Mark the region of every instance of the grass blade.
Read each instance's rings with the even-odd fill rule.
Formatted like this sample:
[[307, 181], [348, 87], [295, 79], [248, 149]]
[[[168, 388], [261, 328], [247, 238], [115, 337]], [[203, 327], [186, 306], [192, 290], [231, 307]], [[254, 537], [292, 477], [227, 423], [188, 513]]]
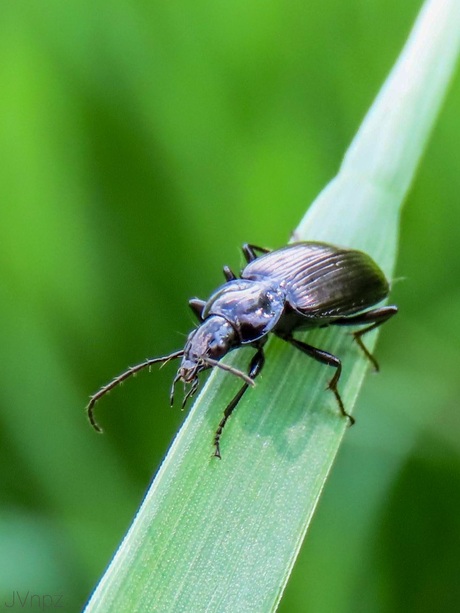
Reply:
[[[227, 426], [222, 443], [223, 461], [212, 460], [212, 438], [222, 410], [239, 384], [231, 377], [215, 369], [175, 440], [131, 528], [87, 607], [87, 612], [122, 611], [268, 611], [276, 608], [346, 428], [346, 420], [340, 418], [332, 393], [324, 391], [332, 372], [275, 339], [267, 347], [267, 364], [255, 390], [249, 391]], [[338, 175], [319, 196], [297, 229], [297, 237], [353, 246], [371, 254], [391, 278], [395, 264], [400, 209], [443, 99], [458, 54], [460, 42], [460, 5], [457, 0], [430, 0], [423, 9], [406, 46], [347, 153]], [[347, 409], [351, 410], [369, 365], [342, 330], [321, 330], [308, 334], [308, 342], [342, 357], [345, 368], [339, 387]], [[228, 363], [245, 369], [250, 350], [243, 350], [228, 358]], [[368, 336], [366, 343], [372, 350], [376, 336]]]

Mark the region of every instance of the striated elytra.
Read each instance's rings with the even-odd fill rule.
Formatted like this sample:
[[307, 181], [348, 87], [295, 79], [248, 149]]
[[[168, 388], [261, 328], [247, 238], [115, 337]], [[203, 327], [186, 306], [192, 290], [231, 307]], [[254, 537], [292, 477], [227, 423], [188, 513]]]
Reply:
[[[247, 264], [238, 278], [228, 267], [224, 267], [226, 282], [212, 294], [208, 301], [193, 299], [188, 302], [201, 324], [189, 334], [184, 348], [167, 356], [149, 359], [127, 370], [102, 388], [91, 397], [87, 409], [90, 422], [96, 430], [101, 431], [93, 416], [94, 405], [106, 393], [133, 374], [156, 363], [183, 358], [172, 385], [170, 399], [173, 405], [175, 384], [180, 380], [190, 387], [184, 396], [182, 406], [198, 391], [198, 373], [216, 366], [243, 379], [244, 384], [226, 408], [214, 436], [214, 455], [220, 458], [220, 438], [226, 422], [245, 392], [264, 367], [264, 346], [271, 332], [321, 363], [333, 366], [336, 370], [328, 386], [334, 394], [341, 412], [351, 424], [355, 421], [346, 411], [337, 387], [342, 369], [341, 360], [330, 353], [293, 338], [293, 332], [332, 325], [345, 326], [366, 326], [353, 334], [355, 340], [377, 371], [379, 365], [360, 339], [364, 334], [377, 327], [397, 313], [397, 306], [372, 307], [388, 296], [389, 285], [383, 273], [370, 256], [360, 251], [342, 248], [321, 242], [298, 242], [273, 251], [247, 244], [242, 247]], [[248, 344], [256, 350], [246, 374], [220, 361], [229, 351]]]

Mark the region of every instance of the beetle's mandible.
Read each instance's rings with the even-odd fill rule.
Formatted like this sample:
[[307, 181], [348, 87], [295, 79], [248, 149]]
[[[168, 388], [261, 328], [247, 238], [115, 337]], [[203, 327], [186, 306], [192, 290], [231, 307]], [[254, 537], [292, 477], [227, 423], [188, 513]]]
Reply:
[[[193, 299], [188, 302], [201, 323], [189, 334], [184, 348], [167, 356], [149, 359], [127, 370], [91, 396], [87, 409], [90, 422], [96, 430], [101, 431], [93, 415], [94, 405], [106, 393], [132, 375], [153, 364], [181, 357], [181, 364], [173, 381], [169, 400], [173, 405], [175, 384], [181, 380], [188, 389], [184, 395], [182, 406], [197, 392], [199, 373], [213, 367], [218, 367], [243, 379], [244, 383], [225, 410], [214, 437], [215, 456], [220, 458], [220, 439], [225, 424], [245, 392], [264, 367], [264, 346], [271, 332], [321, 363], [335, 367], [335, 372], [328, 386], [335, 396], [341, 413], [351, 424], [355, 421], [346, 411], [337, 386], [343, 368], [340, 359], [330, 353], [294, 338], [293, 333], [299, 330], [332, 325], [343, 326], [366, 326], [352, 335], [359, 346], [377, 371], [379, 365], [360, 339], [364, 334], [376, 328], [398, 312], [396, 305], [371, 308], [389, 295], [389, 285], [383, 273], [370, 256], [360, 251], [343, 248], [320, 242], [298, 242], [273, 251], [247, 244], [242, 247], [247, 264], [238, 278], [228, 267], [224, 267], [225, 283], [212, 294], [208, 301]], [[219, 361], [230, 351], [247, 344], [256, 350], [246, 374]]]

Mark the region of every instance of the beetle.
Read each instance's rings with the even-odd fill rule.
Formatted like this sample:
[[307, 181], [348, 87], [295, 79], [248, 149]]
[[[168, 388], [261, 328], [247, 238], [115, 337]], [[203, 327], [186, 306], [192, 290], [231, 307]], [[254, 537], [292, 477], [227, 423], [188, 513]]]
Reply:
[[[182, 408], [198, 389], [198, 375], [209, 368], [218, 367], [243, 379], [244, 383], [226, 408], [214, 436], [214, 456], [221, 459], [220, 440], [225, 424], [245, 392], [262, 370], [265, 362], [264, 346], [270, 333], [274, 334], [317, 361], [335, 368], [335, 372], [328, 385], [335, 397], [341, 413], [352, 425], [355, 419], [346, 411], [338, 389], [338, 384], [342, 370], [342, 361], [333, 354], [294, 338], [294, 331], [331, 326], [366, 326], [353, 334], [354, 339], [375, 369], [379, 368], [375, 359], [362, 342], [361, 337], [379, 326], [398, 312], [396, 305], [372, 308], [388, 296], [390, 287], [382, 271], [369, 255], [361, 251], [339, 247], [326, 243], [309, 241], [293, 243], [274, 251], [244, 243], [242, 250], [247, 263], [238, 278], [227, 265], [223, 270], [226, 282], [215, 291], [207, 301], [196, 298], [190, 299], [189, 304], [200, 323], [189, 335], [183, 349], [162, 357], [149, 359], [128, 369], [91, 396], [87, 409], [90, 422], [97, 431], [101, 431], [94, 417], [94, 406], [101, 397], [129, 377], [153, 364], [181, 358], [181, 363], [171, 386], [170, 402], [173, 406], [175, 385], [181, 380], [185, 386]], [[253, 347], [256, 351], [251, 360], [247, 374], [220, 361], [230, 351], [246, 345]]]

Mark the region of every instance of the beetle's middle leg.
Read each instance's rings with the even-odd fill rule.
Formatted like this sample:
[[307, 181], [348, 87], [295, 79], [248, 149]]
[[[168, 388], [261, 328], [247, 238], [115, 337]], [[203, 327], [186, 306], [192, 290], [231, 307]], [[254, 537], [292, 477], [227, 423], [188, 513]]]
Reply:
[[378, 327], [398, 312], [398, 308], [395, 306], [385, 306], [368, 311], [354, 316], [341, 318], [333, 321], [331, 325], [349, 326], [371, 324], [359, 331], [353, 332], [353, 336], [356, 342], [373, 366], [375, 371], [379, 371], [379, 366], [377, 361], [375, 358], [366, 347], [361, 339], [362, 336], [368, 332]]
[[355, 420], [345, 409], [343, 402], [338, 390], [337, 385], [341, 375], [342, 369], [342, 364], [340, 359], [333, 355], [325, 351], [309, 345], [290, 336], [282, 336], [283, 340], [285, 340], [301, 351], [319, 362], [336, 368], [336, 372], [330, 381], [328, 387], [334, 394], [340, 409], [342, 415], [348, 419], [350, 426], [354, 424]]
[[256, 246], [256, 245], [245, 243], [242, 247], [243, 254], [248, 263], [253, 262], [257, 257], [256, 250], [263, 254], [270, 253], [271, 250], [266, 248]]
[[[214, 456], [221, 459], [220, 448], [220, 440], [223, 430], [228, 419], [238, 404], [245, 392], [249, 386], [248, 382], [244, 384], [232, 400], [225, 409], [223, 418], [221, 420], [215, 433], [214, 440], [215, 451]], [[248, 372], [248, 374], [251, 379], [255, 379], [262, 369], [265, 361], [265, 355], [264, 357], [263, 347], [259, 347], [251, 360]]]

